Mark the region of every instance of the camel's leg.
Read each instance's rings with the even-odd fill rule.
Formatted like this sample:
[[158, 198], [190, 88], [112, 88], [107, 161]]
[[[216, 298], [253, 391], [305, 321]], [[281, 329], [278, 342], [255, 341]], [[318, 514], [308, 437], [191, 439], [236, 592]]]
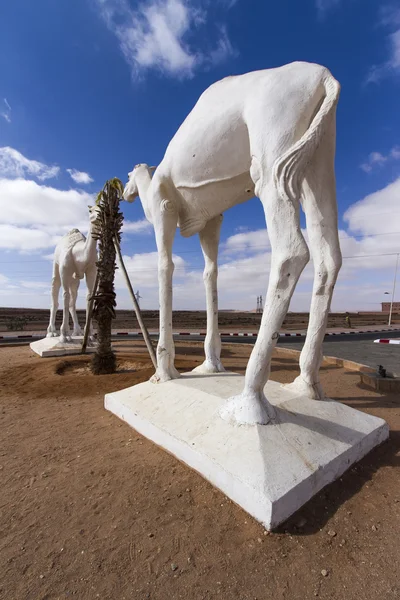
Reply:
[[309, 252], [300, 228], [298, 202], [294, 203], [279, 197], [274, 186], [269, 182], [257, 187], [256, 192], [263, 203], [271, 246], [271, 265], [268, 289], [259, 333], [247, 366], [243, 393], [231, 398], [221, 411], [221, 415], [224, 419], [233, 420], [240, 424], [265, 424], [275, 417], [275, 411], [266, 398], [263, 391], [269, 376], [271, 356], [279, 335], [279, 331], [289, 306], [290, 300], [299, 277], [309, 259]]
[[[90, 299], [94, 292], [94, 288], [96, 280], [97, 270], [96, 264], [92, 268], [88, 269], [85, 275], [86, 283], [87, 287], [86, 306], [86, 312], [85, 331], [88, 323]], [[89, 340], [93, 342], [93, 324], [92, 326], [93, 321], [91, 320], [90, 324], [89, 335]]]
[[205, 261], [205, 267], [203, 276], [206, 290], [207, 320], [207, 332], [204, 345], [205, 351], [205, 362], [194, 369], [195, 372], [204, 373], [214, 373], [226, 371], [225, 370], [220, 360], [221, 348], [221, 341], [218, 329], [218, 299], [217, 282], [218, 270], [217, 263], [220, 232], [223, 216], [219, 215], [207, 223], [203, 230], [199, 234], [202, 250]]
[[323, 399], [324, 395], [319, 380], [319, 370], [322, 359], [322, 346], [334, 287], [342, 261], [340, 246], [338, 236], [338, 224], [334, 168], [334, 161], [335, 119], [332, 119], [312, 162], [308, 167], [303, 185], [303, 207], [306, 214], [307, 229], [310, 249], [314, 264], [314, 282], [310, 312], [310, 316], [306, 340], [300, 356], [300, 363], [301, 373], [292, 384], [285, 386], [289, 389], [315, 399]]
[[50, 320], [49, 325], [47, 331], [47, 337], [56, 337], [57, 333], [55, 323], [56, 319], [56, 315], [58, 308], [58, 303], [59, 291], [61, 286], [61, 282], [59, 269], [59, 265], [55, 262], [53, 266], [53, 271], [51, 289], [52, 301], [50, 313]]
[[71, 316], [73, 323], [73, 331], [72, 336], [82, 336], [82, 330], [79, 323], [76, 310], [76, 306], [78, 291], [80, 283], [80, 279], [73, 279], [70, 286], [70, 304], [69, 308]]
[[61, 281], [63, 289], [63, 317], [62, 324], [60, 330], [60, 342], [65, 343], [71, 341], [69, 323], [69, 316], [70, 294], [70, 284], [71, 286], [70, 278], [70, 274], [65, 268], [61, 268], [60, 271]]
[[174, 266], [172, 258], [172, 247], [177, 225], [177, 214], [171, 204], [167, 201], [160, 199], [159, 206], [153, 211], [157, 214], [153, 214], [155, 234], [158, 253], [158, 267], [160, 318], [160, 325], [159, 340], [157, 348], [157, 368], [156, 372], [150, 380], [155, 383], [164, 382], [173, 379], [178, 378], [179, 374], [174, 365], [175, 350], [174, 348], [172, 324], [172, 296], [173, 292], [172, 281]]

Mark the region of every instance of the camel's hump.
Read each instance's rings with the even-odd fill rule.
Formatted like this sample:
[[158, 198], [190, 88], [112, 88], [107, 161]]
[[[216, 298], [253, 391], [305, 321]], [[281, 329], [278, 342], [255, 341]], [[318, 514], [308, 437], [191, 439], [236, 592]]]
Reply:
[[63, 236], [62, 240], [60, 240], [60, 244], [62, 244], [64, 248], [71, 248], [77, 243], [80, 241], [84, 241], [87, 239], [86, 238], [78, 229], [74, 228], [75, 229], [70, 230], [67, 234]]

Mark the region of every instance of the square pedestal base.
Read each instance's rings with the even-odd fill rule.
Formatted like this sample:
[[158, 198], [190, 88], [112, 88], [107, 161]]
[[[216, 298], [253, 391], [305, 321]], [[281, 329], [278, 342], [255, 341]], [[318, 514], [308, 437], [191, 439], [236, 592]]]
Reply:
[[[70, 355], [81, 354], [81, 351], [83, 336], [73, 336], [70, 342], [62, 343], [60, 342], [59, 337], [44, 338], [40, 340], [35, 341], [30, 344], [30, 348], [41, 357], [52, 357]], [[87, 345], [86, 352], [94, 352], [96, 348], [95, 344], [92, 342]]]
[[276, 407], [277, 415], [275, 423], [266, 425], [235, 426], [220, 418], [219, 410], [229, 397], [242, 392], [245, 377], [232, 373], [205, 375], [186, 373], [179, 379], [160, 384], [146, 382], [105, 396], [105, 407], [146, 437], [162, 447], [195, 470], [270, 530], [277, 527], [325, 486], [336, 479], [353, 464], [388, 437], [388, 427], [385, 421], [348, 407], [332, 400], [318, 401], [294, 394], [276, 382], [269, 381], [265, 388], [266, 397]]

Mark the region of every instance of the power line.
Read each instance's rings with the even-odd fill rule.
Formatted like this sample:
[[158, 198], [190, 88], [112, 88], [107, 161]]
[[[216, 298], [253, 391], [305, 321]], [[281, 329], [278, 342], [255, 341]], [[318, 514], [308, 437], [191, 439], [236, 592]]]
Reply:
[[[365, 255], [343, 256], [343, 260], [366, 258], [384, 257], [391, 256], [397, 256], [400, 252], [398, 253], [386, 253]], [[189, 267], [175, 267], [174, 272], [197, 272], [202, 273], [205, 267]], [[27, 274], [23, 272], [18, 272], [14, 271], [13, 274], [19, 274], [22, 278], [26, 279], [35, 278], [42, 278], [47, 274]], [[158, 267], [153, 267], [155, 268], [129, 269], [128, 270], [129, 273], [147, 272], [154, 272], [158, 271]], [[219, 266], [220, 270], [224, 265], [223, 264]]]
[[[339, 237], [339, 240], [349, 240], [356, 239], [360, 238], [365, 239], [382, 236], [393, 235], [400, 235], [400, 231], [393, 232], [370, 234], [362, 234], [352, 235], [348, 234], [348, 236], [344, 237]], [[43, 258], [39, 259], [22, 261], [12, 260], [14, 261], [0, 261], [0, 264], [22, 264], [39, 263], [48, 262], [50, 266], [52, 263], [52, 261], [48, 259]], [[270, 245], [248, 246], [241, 248], [233, 248], [232, 250], [238, 251], [243, 250], [266, 249], [270, 248]], [[184, 254], [200, 253], [202, 249], [196, 249], [198, 250], [179, 251], [179, 255]], [[375, 213], [378, 214], [393, 214], [391, 213]], [[156, 250], [152, 251], [156, 253]], [[241, 235], [239, 234], [233, 234], [236, 235]]]
[[[345, 260], [365, 258], [385, 257], [392, 256], [397, 256], [400, 252], [369, 254], [364, 254], [345, 256], [341, 257]], [[23, 277], [39, 278], [44, 276], [44, 273], [40, 274], [32, 274], [31, 270], [29, 274], [23, 271], [13, 271], [13, 274], [17, 274]], [[175, 267], [174, 271], [185, 271], [187, 270], [192, 272], [195, 271], [202, 272], [205, 267], [189, 267], [184, 266], [182, 267]], [[129, 269], [129, 272], [140, 272], [157, 271], [159, 267], [155, 267], [151, 268], [149, 267], [147, 268], [143, 268]], [[223, 263], [220, 268], [224, 266]]]

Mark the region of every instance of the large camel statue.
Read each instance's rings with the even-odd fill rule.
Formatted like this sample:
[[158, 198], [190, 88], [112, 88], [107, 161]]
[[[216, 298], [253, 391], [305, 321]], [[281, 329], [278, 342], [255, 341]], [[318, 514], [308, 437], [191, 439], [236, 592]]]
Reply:
[[311, 256], [300, 227], [300, 203], [305, 211], [310, 249], [314, 263], [315, 275], [307, 337], [300, 358], [301, 373], [289, 387], [295, 392], [316, 399], [325, 398], [319, 380], [323, 340], [334, 286], [342, 261], [338, 237], [337, 210], [334, 168], [336, 128], [336, 107], [341, 87], [326, 68], [315, 64], [297, 62], [278, 68], [259, 71], [224, 79], [210, 86], [202, 95], [167, 147], [164, 158], [151, 177], [152, 169], [140, 163], [129, 175], [123, 197], [131, 203], [139, 194], [147, 219], [154, 225], [159, 261], [160, 334], [157, 352], [158, 367], [153, 381], [163, 382], [180, 376], [174, 367], [174, 348], [172, 332], [172, 245], [177, 225], [184, 237], [199, 234], [205, 261], [204, 277], [207, 301], [207, 334], [205, 342], [205, 361], [199, 370], [208, 373], [222, 371], [217, 315], [217, 258], [222, 212], [256, 195], [262, 201], [271, 245], [271, 265], [268, 290], [259, 333], [247, 366], [244, 389], [241, 394], [230, 399], [221, 412], [222, 417], [243, 424], [267, 424], [276, 415], [263, 390], [269, 376], [271, 355], [298, 279]]
[[88, 307], [89, 299], [93, 292], [97, 271], [97, 242], [93, 235], [97, 230], [99, 211], [98, 207], [89, 207], [90, 226], [87, 238], [77, 229], [73, 229], [62, 238], [56, 246], [53, 263], [52, 289], [51, 287], [52, 301], [50, 316], [50, 322], [47, 332], [47, 337], [54, 337], [58, 336], [55, 325], [56, 314], [58, 309], [58, 300], [60, 287], [63, 286], [63, 319], [60, 331], [60, 342], [64, 343], [71, 340], [69, 325], [69, 310], [73, 321], [73, 336], [83, 335], [77, 318], [76, 307], [77, 294], [81, 279], [85, 277], [87, 288], [87, 303], [86, 320], [88, 315]]

